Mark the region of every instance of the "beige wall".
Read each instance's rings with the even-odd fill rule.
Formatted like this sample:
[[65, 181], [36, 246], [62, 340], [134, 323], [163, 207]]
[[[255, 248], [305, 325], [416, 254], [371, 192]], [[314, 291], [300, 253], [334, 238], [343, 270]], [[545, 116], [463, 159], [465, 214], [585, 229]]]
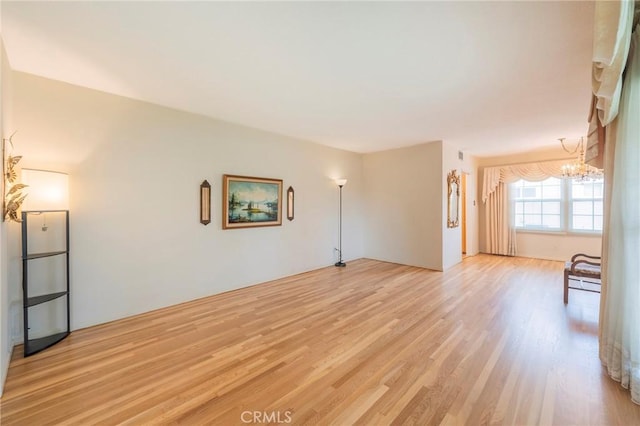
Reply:
[[442, 147], [442, 177], [443, 187], [442, 212], [443, 269], [445, 270], [458, 263], [462, 260], [462, 224], [454, 228], [447, 228], [447, 197], [448, 193], [447, 176], [452, 170], [456, 170], [458, 175], [466, 174], [467, 180], [466, 207], [467, 205], [466, 225], [467, 229], [466, 233], [467, 255], [471, 256], [478, 253], [478, 242], [477, 238], [478, 230], [477, 224], [476, 181], [477, 175], [476, 158], [465, 153], [463, 161], [458, 158], [459, 150], [453, 145], [443, 142]]
[[[364, 155], [364, 177], [366, 192], [364, 251], [367, 257], [387, 261], [423, 267], [436, 270], [445, 270], [462, 260], [461, 227], [447, 228], [447, 174], [454, 169], [460, 174], [465, 170], [471, 177], [468, 197], [475, 200], [475, 169], [473, 157], [468, 156], [465, 161], [458, 160], [458, 149], [444, 142], [438, 141], [420, 145]], [[471, 254], [477, 253], [477, 242], [474, 237], [477, 233], [476, 208], [472, 205], [468, 210], [469, 240]]]
[[[68, 172], [70, 177], [72, 329], [89, 326], [201, 297], [329, 265], [335, 262], [338, 243], [338, 189], [332, 179], [344, 176], [350, 180], [344, 190], [343, 252], [346, 260], [363, 257], [361, 223], [363, 195], [362, 159], [360, 155], [290, 138], [20, 73], [14, 73], [14, 117], [24, 161], [23, 166]], [[284, 179], [284, 190], [290, 185], [296, 190], [295, 220], [279, 227], [221, 230], [221, 181], [224, 173]], [[212, 185], [213, 219], [208, 226], [200, 225], [198, 216], [199, 185], [206, 178]], [[18, 272], [10, 278], [14, 299], [21, 299]]]
[[364, 236], [364, 248], [365, 256], [374, 259], [411, 265], [442, 271], [442, 142], [433, 142], [425, 144], [364, 155], [363, 166], [366, 195], [364, 218], [367, 231]]
[[[594, 255], [601, 255], [601, 236], [590, 234], [578, 234], [572, 233], [554, 234], [525, 231], [518, 231], [516, 238], [518, 256], [552, 260], [567, 260], [575, 253], [586, 253]], [[509, 156], [478, 158], [479, 169], [477, 186], [480, 201], [482, 191], [483, 168], [493, 166], [562, 159], [570, 159], [568, 154], [559, 146], [543, 150], [533, 151]], [[486, 230], [485, 223], [486, 219], [484, 205], [481, 200], [478, 217], [479, 219], [479, 248], [481, 252], [486, 252]]]
[[[10, 225], [0, 220], [0, 395], [1, 395], [9, 363], [11, 352], [13, 346], [11, 338], [9, 315], [9, 291], [7, 273], [7, 229]], [[11, 116], [10, 112], [11, 74], [4, 46], [0, 39], [1, 56], [0, 73], [0, 133], [3, 139], [8, 138], [11, 134]]]

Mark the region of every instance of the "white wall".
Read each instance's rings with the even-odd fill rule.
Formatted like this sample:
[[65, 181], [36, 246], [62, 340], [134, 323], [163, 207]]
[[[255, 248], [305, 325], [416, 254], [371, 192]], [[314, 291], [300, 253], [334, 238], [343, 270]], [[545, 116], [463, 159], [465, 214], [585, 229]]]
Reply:
[[[7, 223], [0, 221], [0, 394], [1, 396], [6, 376], [12, 348], [12, 344], [9, 325], [9, 295], [7, 275]], [[10, 70], [3, 43], [0, 38], [1, 59], [0, 70], [0, 134], [3, 139], [10, 137], [10, 93], [11, 87]], [[0, 177], [3, 181], [0, 184], [4, 184], [4, 177]]]
[[364, 155], [363, 166], [366, 195], [364, 218], [367, 231], [364, 236], [364, 255], [369, 258], [438, 270], [442, 270], [442, 211], [441, 207], [442, 199], [442, 145], [440, 141], [415, 146], [368, 154]]
[[[516, 238], [518, 256], [543, 259], [566, 261], [575, 253], [585, 253], [599, 256], [601, 252], [601, 236], [590, 234], [561, 233], [555, 234], [518, 231]], [[559, 145], [556, 147], [508, 156], [479, 158], [478, 161], [479, 169], [477, 187], [480, 200], [482, 189], [483, 168], [487, 167], [538, 161], [544, 161], [562, 159], [569, 159], [567, 153], [566, 154]], [[487, 246], [484, 204], [480, 201], [479, 220], [479, 236], [480, 242], [479, 247], [481, 252], [487, 252]]]
[[[197, 298], [329, 265], [336, 260], [334, 248], [338, 246], [338, 188], [331, 179], [342, 177], [350, 179], [343, 192], [343, 250], [346, 261], [363, 256], [362, 237], [363, 194], [362, 159], [360, 155], [290, 138], [20, 73], [14, 73], [14, 118], [24, 156], [23, 166], [68, 172], [70, 177], [71, 265], [71, 296], [72, 328], [77, 329]], [[295, 221], [289, 222], [285, 218], [281, 227], [221, 230], [221, 181], [224, 173], [284, 179], [284, 191], [290, 184], [295, 190]], [[212, 184], [213, 223], [203, 227], [198, 221], [199, 185], [205, 178]], [[18, 286], [17, 277], [12, 277], [11, 286]]]

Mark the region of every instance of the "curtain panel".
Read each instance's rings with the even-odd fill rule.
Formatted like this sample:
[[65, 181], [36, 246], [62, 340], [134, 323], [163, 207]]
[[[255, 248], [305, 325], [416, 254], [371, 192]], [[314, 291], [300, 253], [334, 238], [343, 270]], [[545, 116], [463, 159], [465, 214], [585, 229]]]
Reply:
[[485, 226], [486, 232], [487, 249], [489, 253], [498, 255], [515, 256], [517, 253], [515, 228], [512, 217], [508, 192], [508, 185], [503, 182], [499, 182], [496, 188], [488, 197], [486, 204]]
[[608, 175], [612, 181], [606, 188], [610, 193], [605, 195], [605, 238], [603, 242], [603, 291], [600, 308], [600, 359], [611, 377], [630, 391], [632, 400], [640, 405], [640, 308], [640, 263], [637, 258], [640, 250], [640, 57], [638, 50], [640, 42], [640, 26], [637, 26], [633, 36], [617, 121], [610, 132], [606, 148], [608, 161], [613, 166]]

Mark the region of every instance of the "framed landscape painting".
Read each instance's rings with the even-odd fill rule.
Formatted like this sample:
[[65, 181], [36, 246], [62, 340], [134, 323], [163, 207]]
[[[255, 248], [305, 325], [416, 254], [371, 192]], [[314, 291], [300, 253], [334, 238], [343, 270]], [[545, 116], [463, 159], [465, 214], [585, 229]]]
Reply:
[[268, 226], [280, 226], [282, 222], [282, 180], [230, 175], [223, 175], [223, 229], [229, 229]]

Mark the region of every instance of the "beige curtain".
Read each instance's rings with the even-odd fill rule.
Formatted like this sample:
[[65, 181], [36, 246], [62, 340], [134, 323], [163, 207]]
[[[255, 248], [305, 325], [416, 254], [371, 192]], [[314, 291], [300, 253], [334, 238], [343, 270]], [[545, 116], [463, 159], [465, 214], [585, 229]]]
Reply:
[[[605, 144], [604, 161], [604, 183], [603, 212], [602, 252], [601, 257], [601, 302], [600, 309], [599, 324], [603, 324], [605, 320], [603, 307], [607, 298], [608, 281], [607, 283], [608, 257], [609, 236], [611, 209], [611, 200], [613, 176], [614, 153], [615, 141], [617, 137], [617, 125], [618, 121], [617, 118], [606, 127], [606, 137], [609, 142]], [[603, 327], [599, 327], [599, 341], [603, 342]], [[604, 360], [604, 346], [600, 344], [600, 358]]]
[[600, 359], [611, 377], [630, 390], [632, 400], [640, 405], [640, 264], [639, 260], [640, 246], [640, 56], [638, 52], [640, 41], [640, 25], [633, 35], [617, 120], [607, 136], [607, 154], [614, 153], [606, 158], [612, 165], [608, 174], [612, 181], [607, 187], [609, 193], [605, 198], [607, 218], [605, 222], [605, 236], [603, 244], [604, 263], [603, 278], [604, 285], [600, 311]]
[[507, 183], [512, 183], [518, 180], [523, 179], [530, 181], [539, 181], [544, 180], [550, 177], [562, 177], [562, 166], [568, 160], [556, 160], [552, 161], [536, 162], [484, 168], [483, 190], [482, 199], [485, 203], [489, 196], [497, 187], [500, 182]]
[[593, 54], [592, 61], [592, 84], [593, 98], [589, 120], [589, 126], [587, 148], [585, 158], [587, 162], [597, 167], [602, 167], [603, 143], [602, 137], [604, 133], [601, 127], [606, 126], [614, 120], [618, 113], [622, 84], [622, 77], [628, 55], [634, 14], [634, 0], [623, 0], [621, 1], [598, 1], [595, 5]]
[[485, 223], [487, 247], [488, 253], [501, 255], [514, 256], [517, 254], [515, 229], [510, 208], [510, 203], [508, 195], [508, 185], [503, 182], [499, 182], [496, 187], [487, 198], [486, 205]]
[[484, 168], [482, 199], [485, 204], [485, 228], [488, 253], [495, 254], [513, 256], [517, 255], [516, 233], [511, 212], [511, 204], [508, 184], [521, 179], [532, 181], [540, 181], [552, 177], [562, 177], [561, 167], [566, 162], [562, 160], [541, 162], [518, 164]]

